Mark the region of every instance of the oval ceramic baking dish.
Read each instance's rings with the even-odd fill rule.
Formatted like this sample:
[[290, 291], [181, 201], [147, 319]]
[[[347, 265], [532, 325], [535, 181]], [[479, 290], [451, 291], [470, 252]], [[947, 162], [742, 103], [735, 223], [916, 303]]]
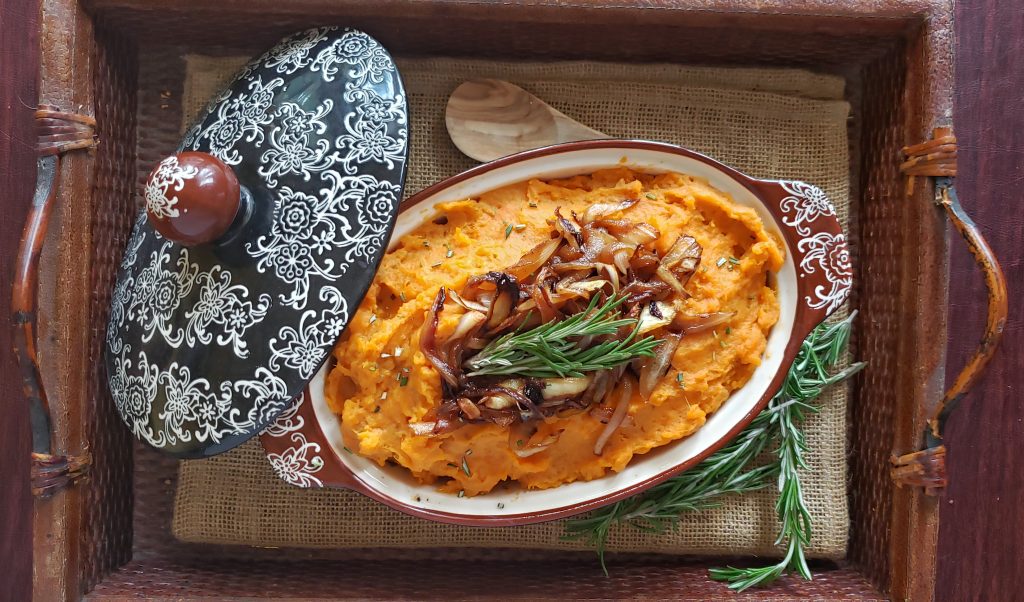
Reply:
[[819, 188], [802, 182], [757, 180], [693, 151], [663, 143], [627, 140], [600, 140], [561, 144], [516, 154], [468, 170], [420, 192], [403, 203], [391, 244], [434, 215], [437, 203], [473, 197], [496, 188], [534, 178], [544, 179], [567, 177], [620, 165], [651, 174], [673, 171], [701, 177], [740, 204], [755, 209], [768, 229], [780, 234], [786, 247], [786, 259], [776, 278], [781, 316], [769, 335], [763, 361], [746, 384], [738, 390], [692, 435], [634, 458], [624, 470], [591, 481], [571, 483], [540, 491], [509, 487], [471, 498], [440, 492], [433, 486], [417, 483], [402, 466], [383, 466], [343, 448], [338, 417], [329, 410], [323, 392], [328, 366], [323, 366], [294, 406], [260, 437], [275, 472], [289, 483], [303, 487], [338, 487], [356, 490], [398, 510], [427, 519], [476, 526], [519, 525], [567, 517], [631, 496], [686, 470], [728, 442], [764, 408], [782, 382], [805, 336], [847, 298], [853, 281], [847, 242], [831, 203]]

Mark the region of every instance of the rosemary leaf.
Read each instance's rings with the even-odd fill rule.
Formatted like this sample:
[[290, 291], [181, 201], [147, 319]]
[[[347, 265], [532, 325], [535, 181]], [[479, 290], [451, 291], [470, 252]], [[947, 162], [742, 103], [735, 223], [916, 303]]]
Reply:
[[523, 332], [513, 331], [492, 341], [465, 364], [469, 377], [492, 375], [512, 375], [541, 378], [576, 377], [589, 373], [613, 368], [639, 357], [651, 357], [660, 341], [648, 336], [636, 341], [636, 330], [623, 340], [601, 342], [585, 348], [578, 346], [578, 340], [584, 337], [614, 334], [621, 328], [637, 325], [637, 320], [630, 318], [617, 318], [615, 310], [626, 300], [625, 295], [611, 297], [598, 308], [598, 296], [594, 296], [586, 310], [561, 321], [552, 321]]
[[[718, 505], [720, 496], [764, 489], [775, 481], [780, 492], [776, 508], [781, 524], [778, 543], [786, 543], [786, 555], [779, 563], [759, 568], [714, 568], [709, 571], [711, 578], [728, 582], [730, 588], [739, 591], [771, 582], [788, 572], [795, 571], [806, 579], [812, 578], [803, 551], [811, 536], [811, 518], [803, 499], [799, 471], [806, 467], [803, 455], [807, 447], [800, 427], [806, 415], [818, 411], [811, 403], [825, 388], [848, 378], [863, 368], [864, 363], [857, 363], [833, 375], [828, 372], [839, 360], [848, 340], [855, 313], [835, 324], [820, 324], [803, 343], [782, 387], [769, 404], [735, 439], [695, 467], [640, 494], [567, 522], [566, 538], [587, 540], [594, 545], [606, 574], [605, 547], [610, 529], [623, 522], [639, 529], [661, 532], [677, 523], [681, 513], [712, 508]], [[774, 444], [776, 460], [765, 465], [751, 466], [759, 455]]]

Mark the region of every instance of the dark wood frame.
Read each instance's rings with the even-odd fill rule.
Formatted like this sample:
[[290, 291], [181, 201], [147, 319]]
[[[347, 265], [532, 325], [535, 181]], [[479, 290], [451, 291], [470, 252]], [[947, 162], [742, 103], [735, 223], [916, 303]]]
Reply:
[[[736, 27], [772, 28], [784, 30], [795, 27], [802, 19], [791, 12], [825, 15], [818, 19], [815, 34], [826, 34], [844, 24], [840, 16], [846, 14], [874, 14], [879, 21], [870, 30], [878, 34], [901, 34], [925, 26], [924, 35], [910, 35], [912, 42], [905, 50], [911, 79], [906, 88], [918, 93], [907, 97], [908, 110], [919, 118], [908, 121], [905, 143], [925, 139], [931, 127], [949, 121], [950, 55], [935, 55], [935, 50], [950, 47], [951, 15], [946, 4], [919, 2], [882, 3], [848, 5], [813, 3], [797, 10], [765, 6], [762, 15], [741, 11], [738, 14], [723, 15], [721, 11], [742, 9], [743, 2], [708, 2], [703, 9], [666, 13], [672, 3], [652, 3], [649, 11], [639, 11], [630, 17], [637, 20], [649, 19], [657, 35], [657, 23], [667, 18], [684, 17], [702, 28], [725, 24]], [[96, 55], [92, 52], [92, 22], [75, 2], [47, 0], [43, 3], [44, 37], [47, 52], [42, 55], [41, 99], [64, 107], [91, 106], [90, 72]], [[893, 596], [918, 598], [931, 597], [937, 555], [933, 544], [939, 524], [937, 522], [937, 499], [924, 497], [919, 491], [903, 490], [896, 493], [893, 529], [896, 539], [908, 545], [902, 549], [891, 549], [893, 574], [890, 581]], [[72, 494], [54, 501], [35, 513], [37, 568], [43, 580], [55, 589], [46, 589], [47, 593], [62, 593], [75, 598], [82, 589], [78, 582], [79, 549], [73, 544], [82, 501]], [[81, 265], [75, 265], [75, 249], [89, 248], [89, 233], [69, 228], [58, 229], [64, 236], [46, 241], [59, 259], [54, 268], [64, 286], [43, 291], [44, 311], [60, 308], [79, 315], [62, 315], [63, 322], [88, 324], [86, 309], [74, 304], [76, 291], [89, 290]], [[291, 29], [301, 18], [298, 15], [316, 7], [324, 9], [317, 13], [326, 20], [343, 16], [359, 22], [372, 10], [371, 2], [328, 3], [327, 6], [311, 0], [288, 4], [286, 15], [272, 2], [243, 3], [237, 0], [219, 4], [213, 12], [254, 16], [261, 11], [274, 12], [281, 30]], [[88, 346], [86, 332], [50, 330], [47, 324], [41, 324], [44, 352], [57, 364], [79, 367], [64, 374], [57, 388], [58, 396], [73, 400], [84, 395], [85, 368], [74, 354]], [[918, 276], [904, 284], [907, 289], [946, 290], [936, 283], [945, 281], [945, 249], [938, 236], [945, 232], [944, 223], [937, 216], [915, 222], [914, 239], [935, 245], [938, 251], [927, 265], [908, 266]], [[59, 224], [81, 223], [89, 218], [86, 208], [69, 201], [91, 193], [91, 158], [84, 154], [69, 160], [62, 169], [63, 200], [57, 219]], [[925, 390], [912, 387], [900, 392], [903, 403], [917, 411], [900, 411], [902, 423], [896, 427], [903, 438], [896, 442], [896, 451], [905, 452], [918, 448], [917, 439], [930, 406], [941, 396], [942, 382], [932, 382]], [[20, 93], [30, 94], [34, 47], [31, 34], [8, 35], [21, 29], [26, 23], [4, 18], [4, 43], [14, 40], [18, 54], [29, 58], [15, 74], [22, 86], [4, 86], [5, 98], [13, 97], [7, 104], [14, 107], [30, 104]], [[944, 523], [944, 540], [973, 542], [974, 549], [990, 534], [994, 540], [1020, 542], [1022, 531], [999, 528], [999, 518], [978, 518], [986, 512], [974, 512], [973, 519], [957, 509], [957, 516], [980, 528], [964, 536], [949, 535], [960, 523]], [[941, 347], [922, 334], [918, 346], [901, 349], [906, 356], [918, 358], [914, 365], [906, 367], [906, 382], [934, 381], [934, 374], [940, 374], [944, 359]], [[145, 1], [95, 0], [89, 10], [104, 13], [108, 26], [133, 26], [133, 19], [141, 19], [149, 5]], [[152, 28], [134, 21], [136, 30], [146, 35], [161, 35], [156, 27], [188, 40], [189, 32], [172, 26], [189, 11], [211, 13], [208, 3], [188, 0], [173, 7], [160, 7], [168, 11]], [[542, 3], [530, 13], [532, 25], [543, 28], [558, 22], [559, 11], [581, 10], [569, 2]], [[987, 380], [1004, 386], [1015, 379], [1019, 382], [1023, 373], [1019, 355], [1004, 349], [995, 366], [1005, 368], [998, 375]], [[1001, 439], [980, 433], [964, 433], [954, 419], [950, 438], [955, 449], [969, 449], [970, 434], [975, 444], [994, 450], [1001, 444]], [[24, 165], [10, 169], [8, 185], [12, 193], [3, 198], [27, 198], [35, 168], [25, 170]], [[906, 321], [922, 329], [941, 332], [946, 328], [944, 312], [914, 313], [914, 308], [907, 308]], [[59, 443], [66, 448], [80, 448], [84, 442], [80, 425], [64, 416], [58, 416]], [[977, 124], [998, 114], [1005, 115], [998, 93], [1007, 94], [1001, 87], [982, 97], [992, 100], [988, 111], [975, 109], [967, 118], [967, 123]], [[1007, 418], [991, 427], [1011, 429], [1013, 401], [1002, 391], [993, 391], [1002, 405], [980, 407], [980, 412], [994, 412]], [[996, 252], [1009, 252], [1009, 245], [1020, 240], [1020, 218], [1010, 221], [1007, 228], [996, 233]], [[502, 18], [501, 12], [514, 10], [514, 5], [504, 5], [500, 10], [488, 6], [467, 5], [461, 9], [473, 19]], [[985, 170], [1012, 175], [1012, 159], [1000, 160], [992, 153], [977, 153]], [[2, 442], [4, 461], [18, 465], [19, 448], [25, 448], [25, 438], [5, 437]], [[13, 249], [20, 229], [20, 221], [6, 219], [1, 229], [4, 248]], [[26, 558], [24, 521], [6, 521], [16, 528], [11, 540], [22, 542], [11, 547], [17, 557]], [[1000, 591], [1009, 596], [1014, 590], [993, 580], [976, 577], [974, 583], [995, 597]], [[1008, 561], [994, 562], [992, 566], [1004, 566], [1003, 584], [1009, 584], [1022, 578], [1020, 569]], [[426, 3], [403, 8], [401, 19], [422, 18], [432, 8]], [[8, 488], [20, 516], [28, 516], [23, 491], [16, 487]], [[20, 401], [17, 394], [4, 395], [4, 401], [13, 407], [6, 416], [20, 418], [25, 425], [23, 409], [13, 408]], [[967, 466], [985, 461], [974, 456], [953, 452], [953, 465]], [[242, 30], [223, 22], [224, 40], [240, 43]], [[1001, 480], [1000, 489], [989, 489], [997, 495], [1000, 490], [1005, 495], [1022, 493], [1019, 478], [1013, 487]], [[961, 186], [961, 195], [970, 204], [984, 189]], [[954, 300], [974, 304], [979, 297], [967, 297], [973, 291], [954, 290]], [[939, 571], [940, 582], [950, 574], [965, 574], [964, 564], [948, 564], [956, 570]], [[4, 15], [17, 14], [6, 9], [15, 1], [27, 15], [32, 12], [24, 1], [4, 0]], [[11, 131], [26, 133], [32, 129], [23, 119], [12, 122]], [[992, 21], [1020, 33], [1020, 21], [995, 19]], [[4, 151], [18, 148], [17, 141], [26, 137], [3, 137]], [[991, 220], [999, 206], [994, 203], [980, 205]], [[956, 276], [965, 273], [970, 268], [961, 261], [955, 264]], [[23, 153], [4, 153], [17, 166], [19, 158], [25, 159]], [[610, 5], [605, 13], [610, 20], [622, 17]], [[1020, 134], [1004, 134], [1012, 144], [1021, 142]], [[17, 434], [16, 420], [5, 420], [4, 425]], [[951, 471], [954, 491], [959, 491], [957, 470]], [[1007, 462], [1003, 473], [1020, 464], [1020, 459]], [[955, 331], [965, 335], [968, 324], [956, 324]], [[987, 569], [980, 561], [973, 575], [981, 575]], [[54, 521], [46, 518], [48, 512], [68, 520]], [[939, 308], [944, 307], [944, 298], [932, 299]], [[5, 388], [18, 381], [16, 378], [5, 379]], [[1013, 549], [1005, 550], [1003, 556], [1015, 557]], [[257, 37], [251, 41], [260, 45], [267, 40]], [[978, 180], [967, 180], [970, 186], [978, 187]], [[1020, 329], [1019, 322], [1011, 322], [1011, 329]], [[1010, 273], [1019, 287], [1019, 274]], [[266, 30], [265, 37], [275, 36], [276, 32]], [[459, 50], [457, 40], [453, 40], [453, 51]], [[988, 178], [994, 187], [999, 178]], [[957, 443], [957, 435], [964, 437], [964, 443]], [[59, 532], [50, 532], [55, 525], [61, 527]], [[906, 537], [911, 531], [919, 536]], [[951, 560], [961, 554], [949, 554]], [[974, 498], [984, 504], [984, 497]], [[973, 130], [976, 137], [981, 127]], [[964, 129], [958, 133], [965, 139]], [[951, 369], [959, 366], [951, 361]], [[1013, 128], [1001, 128], [1002, 133]]]

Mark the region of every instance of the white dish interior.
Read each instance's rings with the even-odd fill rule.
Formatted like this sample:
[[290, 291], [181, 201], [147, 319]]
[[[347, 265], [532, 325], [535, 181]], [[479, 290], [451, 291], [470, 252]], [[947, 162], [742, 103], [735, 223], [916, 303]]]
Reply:
[[[572, 483], [545, 490], [525, 490], [515, 485], [497, 488], [488, 494], [470, 498], [439, 492], [434, 486], [419, 484], [403, 467], [381, 466], [366, 458], [344, 451], [338, 417], [329, 410], [323, 393], [327, 367], [323, 367], [310, 383], [311, 398], [320, 426], [337, 456], [364, 484], [384, 495], [416, 508], [473, 516], [497, 516], [539, 512], [580, 504], [632, 487], [699, 455], [727, 435], [755, 406], [780, 368], [785, 348], [791, 337], [797, 306], [796, 276], [792, 249], [786, 248], [786, 261], [776, 277], [781, 316], [769, 335], [763, 361], [746, 385], [737, 391], [691, 436], [635, 457], [624, 470], [593, 481]], [[534, 158], [498, 168], [467, 179], [436, 194], [400, 215], [392, 239], [392, 245], [435, 214], [434, 206], [438, 203], [473, 197], [500, 187], [534, 178], [545, 179], [592, 173], [597, 170], [620, 166], [651, 174], [674, 171], [702, 178], [740, 204], [756, 210], [767, 228], [777, 230], [776, 221], [756, 196], [739, 182], [717, 168], [692, 158], [652, 149], [604, 148], [575, 150]]]

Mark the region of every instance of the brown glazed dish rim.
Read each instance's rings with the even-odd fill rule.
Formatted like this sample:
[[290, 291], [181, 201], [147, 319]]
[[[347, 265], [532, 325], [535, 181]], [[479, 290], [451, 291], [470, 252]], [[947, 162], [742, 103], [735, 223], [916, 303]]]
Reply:
[[[493, 527], [524, 525], [561, 519], [601, 507], [637, 494], [693, 467], [735, 438], [766, 406], [781, 387], [805, 338], [815, 326], [828, 317], [848, 294], [851, 281], [847, 281], [836, 302], [816, 309], [810, 306], [811, 297], [824, 276], [824, 265], [801, 272], [801, 242], [806, 240], [809, 220], [789, 216], [781, 209], [782, 201], [793, 198], [792, 182], [756, 179], [702, 154], [668, 143], [629, 139], [599, 139], [558, 144], [513, 154], [469, 169], [422, 190], [405, 200], [399, 209], [399, 216], [431, 197], [461, 182], [520, 162], [568, 152], [610, 149], [652, 151], [672, 154], [702, 162], [743, 186], [760, 202], [772, 217], [787, 246], [787, 252], [792, 254], [796, 275], [797, 300], [793, 324], [779, 367], [755, 404], [722, 436], [693, 456], [665, 470], [619, 490], [590, 498], [584, 502], [518, 514], [482, 515], [442, 511], [415, 506], [383, 493], [361, 479], [340, 461], [322, 430], [311, 404], [298, 399], [296, 412], [302, 416], [304, 425], [298, 430], [326, 449], [323, 469], [319, 476], [325, 487], [339, 487], [354, 490], [406, 514], [438, 522], [470, 526]], [[812, 232], [826, 232], [840, 241], [842, 252], [846, 252], [845, 239], [834, 210], [819, 216], [827, 219], [815, 223]], [[286, 450], [288, 438], [263, 434], [260, 439], [269, 457]], [[310, 400], [308, 384], [304, 398]], [[819, 189], [809, 186], [814, 190], [823, 195]]]

